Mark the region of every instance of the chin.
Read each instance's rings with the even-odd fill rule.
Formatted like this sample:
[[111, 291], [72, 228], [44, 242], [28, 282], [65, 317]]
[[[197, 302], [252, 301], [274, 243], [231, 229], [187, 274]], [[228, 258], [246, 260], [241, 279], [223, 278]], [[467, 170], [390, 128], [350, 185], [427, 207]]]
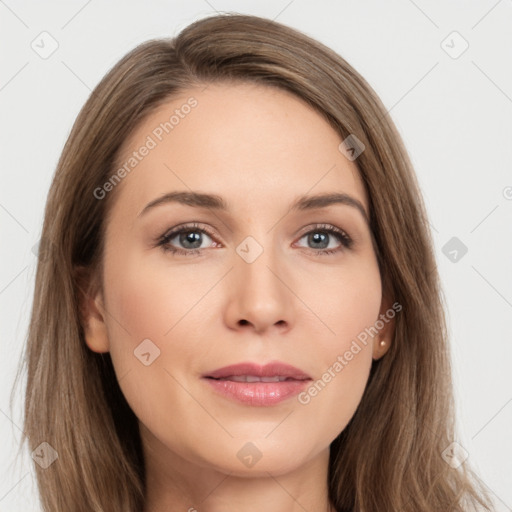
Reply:
[[[305, 464], [318, 454], [312, 446], [305, 446], [303, 432], [301, 436], [297, 435], [296, 442], [290, 442], [290, 438], [284, 439], [277, 437], [272, 440], [263, 437], [257, 438], [231, 439], [225, 443], [216, 445], [214, 453], [202, 452], [203, 465], [214, 468], [220, 472], [234, 476], [245, 477], [268, 477], [269, 473], [275, 476], [283, 475], [292, 472]], [[325, 446], [328, 450], [329, 445]]]

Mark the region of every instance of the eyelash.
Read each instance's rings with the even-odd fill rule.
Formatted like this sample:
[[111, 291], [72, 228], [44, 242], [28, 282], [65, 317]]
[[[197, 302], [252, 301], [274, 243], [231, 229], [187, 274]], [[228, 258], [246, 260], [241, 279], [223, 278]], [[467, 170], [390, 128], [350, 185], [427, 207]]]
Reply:
[[[163, 252], [169, 252], [175, 255], [193, 256], [200, 253], [203, 249], [190, 249], [186, 250], [173, 247], [169, 244], [170, 240], [183, 233], [200, 232], [207, 235], [213, 239], [215, 235], [203, 227], [196, 223], [193, 224], [181, 227], [166, 233], [159, 238], [156, 245], [162, 248]], [[317, 255], [330, 255], [347, 249], [351, 249], [354, 241], [342, 230], [330, 224], [319, 224], [314, 226], [308, 231], [302, 234], [300, 239], [310, 234], [319, 232], [326, 233], [333, 236], [338, 239], [342, 246], [334, 249], [319, 249], [321, 250], [308, 249]]]

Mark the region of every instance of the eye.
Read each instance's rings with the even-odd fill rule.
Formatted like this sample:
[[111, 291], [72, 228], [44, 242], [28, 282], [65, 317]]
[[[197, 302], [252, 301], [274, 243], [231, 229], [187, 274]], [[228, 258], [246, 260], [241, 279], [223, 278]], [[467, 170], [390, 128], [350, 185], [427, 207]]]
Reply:
[[[204, 248], [202, 245], [206, 238], [211, 240], [212, 234], [205, 228], [196, 223], [195, 224], [175, 228], [171, 231], [166, 233], [158, 240], [157, 245], [161, 247], [166, 252], [183, 255], [192, 255], [200, 253]], [[178, 243], [182, 247], [175, 247]]]
[[333, 254], [351, 248], [353, 244], [353, 240], [342, 230], [332, 225], [324, 224], [316, 225], [315, 227], [302, 236], [300, 240], [307, 237], [307, 244], [311, 245], [307, 248], [312, 248], [314, 253], [324, 255]]
[[[210, 247], [217, 247], [221, 245], [212, 240], [213, 234], [205, 227], [197, 223], [194, 223], [189, 225], [179, 226], [166, 233], [159, 238], [156, 245], [162, 248], [165, 252], [169, 252], [173, 254], [190, 256], [199, 254], [209, 245], [203, 246], [203, 243], [210, 241]], [[318, 255], [327, 255], [336, 253], [352, 247], [354, 241], [344, 231], [332, 225], [326, 224], [319, 224], [303, 234], [299, 240], [306, 238], [309, 250]]]

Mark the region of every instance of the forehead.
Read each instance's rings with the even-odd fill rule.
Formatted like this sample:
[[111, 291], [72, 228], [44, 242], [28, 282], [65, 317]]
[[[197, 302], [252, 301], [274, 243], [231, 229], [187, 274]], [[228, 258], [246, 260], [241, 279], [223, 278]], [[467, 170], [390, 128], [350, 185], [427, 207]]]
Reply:
[[125, 167], [124, 177], [117, 187], [116, 193], [129, 198], [142, 208], [146, 202], [172, 190], [197, 190], [228, 196], [228, 201], [246, 206], [248, 198], [267, 206], [282, 204], [286, 196], [294, 197], [305, 194], [337, 191], [353, 194], [368, 208], [365, 190], [355, 162], [349, 160], [338, 150], [342, 138], [321, 115], [301, 99], [289, 92], [273, 87], [249, 83], [234, 84], [212, 84], [202, 87], [188, 89], [161, 105], [141, 122], [121, 147], [115, 169]]

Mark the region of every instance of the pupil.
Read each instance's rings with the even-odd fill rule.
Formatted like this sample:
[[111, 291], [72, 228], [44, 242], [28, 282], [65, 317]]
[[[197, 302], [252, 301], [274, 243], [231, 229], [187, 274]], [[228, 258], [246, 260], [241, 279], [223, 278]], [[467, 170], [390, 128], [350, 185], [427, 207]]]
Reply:
[[[189, 232], [187, 233], [182, 233], [180, 237], [180, 243], [182, 243], [185, 247], [190, 248], [199, 248], [201, 244], [201, 234], [196, 232]], [[194, 242], [199, 242], [197, 246], [191, 247], [187, 244], [194, 244]]]
[[316, 243], [320, 242], [321, 244], [323, 241], [323, 246], [322, 244], [321, 248], [326, 248], [328, 245], [328, 241], [326, 244], [327, 238], [327, 234], [323, 233], [316, 233], [312, 235], [313, 241]]

